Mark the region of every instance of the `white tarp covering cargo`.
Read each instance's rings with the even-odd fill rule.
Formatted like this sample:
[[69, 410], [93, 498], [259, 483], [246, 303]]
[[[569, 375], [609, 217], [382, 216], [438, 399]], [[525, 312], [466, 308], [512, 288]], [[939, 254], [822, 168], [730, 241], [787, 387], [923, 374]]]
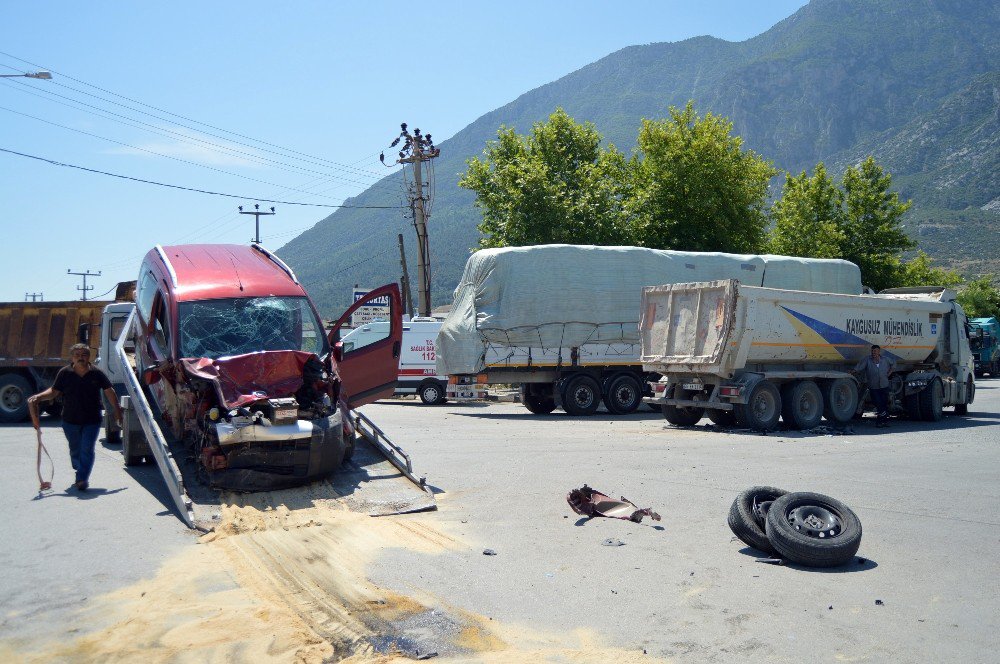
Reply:
[[640, 303], [642, 286], [733, 278], [750, 285], [851, 294], [861, 293], [860, 271], [855, 264], [840, 260], [669, 251], [630, 247], [609, 247], [562, 245], [537, 246], [481, 250], [471, 256], [455, 293], [454, 304], [438, 335], [437, 368], [440, 374], [473, 374], [483, 370], [488, 348], [567, 349], [593, 344], [634, 344], [636, 351], [631, 361], [638, 363]]

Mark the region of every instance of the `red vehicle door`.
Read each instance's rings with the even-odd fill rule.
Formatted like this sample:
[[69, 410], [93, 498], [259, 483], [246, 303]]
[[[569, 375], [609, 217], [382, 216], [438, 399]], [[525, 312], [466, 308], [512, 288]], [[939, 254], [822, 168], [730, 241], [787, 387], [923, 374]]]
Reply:
[[[394, 392], [398, 377], [398, 369], [402, 336], [402, 310], [400, 293], [397, 284], [388, 284], [372, 291], [352, 305], [332, 327], [329, 337], [330, 343], [334, 350], [342, 383], [342, 394], [351, 409], [391, 396]], [[390, 308], [389, 324], [382, 337], [364, 346], [343, 353], [340, 341], [340, 329], [358, 308], [376, 301], [382, 306], [387, 301]]]

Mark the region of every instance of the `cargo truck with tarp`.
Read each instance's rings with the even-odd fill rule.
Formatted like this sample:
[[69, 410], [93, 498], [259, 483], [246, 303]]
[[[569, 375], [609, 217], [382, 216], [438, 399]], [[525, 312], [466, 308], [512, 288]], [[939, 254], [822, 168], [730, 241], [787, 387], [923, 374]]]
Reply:
[[851, 295], [760, 287], [729, 280], [645, 287], [642, 291], [642, 316], [639, 328], [644, 369], [661, 374], [655, 396], [646, 400], [661, 407], [666, 420], [677, 425], [693, 425], [706, 414], [716, 423], [771, 431], [783, 419], [790, 428], [811, 429], [824, 418], [841, 424], [864, 411], [869, 390], [851, 371], [876, 343], [896, 365], [889, 384], [889, 412], [929, 421], [940, 420], [947, 406], [964, 415], [975, 396], [974, 368], [965, 314], [949, 288], [894, 288], [875, 295]]
[[545, 245], [480, 250], [470, 257], [437, 340], [437, 373], [449, 376], [448, 398], [458, 400], [483, 397], [489, 384], [512, 384], [520, 386], [522, 404], [532, 413], [545, 414], [560, 406], [570, 415], [592, 415], [602, 402], [611, 414], [627, 414], [639, 407], [651, 376], [641, 367], [638, 327], [642, 286], [736, 277], [745, 283], [774, 287], [856, 294], [863, 292], [859, 268], [849, 261], [778, 256], [668, 251], [643, 248], [564, 245]]

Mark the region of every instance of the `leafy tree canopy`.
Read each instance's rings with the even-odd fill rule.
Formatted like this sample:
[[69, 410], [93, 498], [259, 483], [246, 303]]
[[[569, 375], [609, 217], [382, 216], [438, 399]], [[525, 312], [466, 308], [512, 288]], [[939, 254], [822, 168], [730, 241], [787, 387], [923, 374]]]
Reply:
[[771, 214], [774, 224], [770, 238], [771, 251], [782, 255], [824, 258], [840, 258], [845, 241], [841, 205], [842, 195], [827, 172], [823, 163], [818, 163], [811, 177], [804, 171], [797, 177], [787, 174], [782, 195], [773, 205]]
[[1000, 291], [989, 276], [983, 276], [969, 282], [963, 290], [958, 295], [958, 301], [969, 318], [992, 317], [1000, 318]]
[[932, 266], [932, 260], [924, 251], [919, 251], [917, 256], [903, 264], [900, 276], [896, 285], [901, 286], [936, 286], [955, 287], [961, 285], [964, 281], [961, 275], [954, 271]]

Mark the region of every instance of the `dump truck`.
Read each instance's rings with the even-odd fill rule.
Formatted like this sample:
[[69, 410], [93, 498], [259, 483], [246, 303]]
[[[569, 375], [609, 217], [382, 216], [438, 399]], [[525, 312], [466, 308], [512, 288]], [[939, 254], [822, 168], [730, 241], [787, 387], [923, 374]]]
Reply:
[[[114, 343], [114, 353], [124, 377], [122, 452], [126, 466], [155, 459], [184, 521], [195, 527], [212, 517], [197, 514], [195, 494], [211, 496], [211, 490], [257, 491], [293, 487], [329, 477], [353, 456], [359, 435], [407, 478], [418, 485], [422, 495], [430, 495], [423, 480], [414, 476], [408, 456], [355, 408], [394, 393], [402, 333], [399, 289], [392, 283], [375, 290], [349, 308], [326, 335], [316, 309], [292, 270], [276, 255], [257, 244], [156, 246], [147, 253], [140, 267], [134, 305]], [[357, 308], [379, 298], [390, 301], [389, 324], [382, 337], [361, 348], [344, 353], [339, 331]], [[109, 307], [104, 313], [109, 321], [122, 312]]]
[[543, 245], [480, 250], [470, 257], [437, 340], [437, 373], [449, 376], [448, 398], [457, 401], [484, 398], [489, 384], [518, 384], [522, 403], [532, 414], [548, 414], [560, 406], [570, 415], [592, 415], [602, 402], [611, 414], [622, 415], [634, 412], [648, 392], [647, 383], [653, 378], [641, 367], [638, 328], [642, 285], [736, 277], [755, 285], [857, 294], [863, 291], [859, 268], [849, 261], [785, 257], [668, 251], [643, 248], [564, 245]]
[[[50, 387], [59, 369], [69, 365], [69, 348], [76, 343], [89, 343], [93, 358], [98, 354], [97, 339], [93, 332], [100, 325], [103, 309], [110, 301], [54, 301], [48, 302], [0, 303], [0, 423], [24, 422], [29, 419], [27, 397]], [[58, 415], [61, 411], [61, 401], [49, 401], [42, 409], [51, 415]]]
[[890, 380], [890, 412], [928, 421], [940, 420], [946, 406], [964, 415], [975, 396], [974, 367], [969, 342], [967, 321], [954, 291], [942, 287], [890, 289], [873, 296], [809, 292], [752, 286], [731, 279], [643, 288], [640, 330], [643, 368], [662, 375], [647, 402], [659, 406], [668, 422], [685, 427], [697, 423], [705, 413], [716, 423], [772, 431], [782, 418], [792, 429], [811, 429], [824, 417], [835, 423], [845, 423], [868, 407], [867, 388], [852, 371], [875, 343], [896, 365]]
[[988, 373], [992, 378], [1000, 375], [1000, 321], [993, 317], [975, 318], [970, 321], [970, 343], [974, 357], [976, 377], [981, 377]]

